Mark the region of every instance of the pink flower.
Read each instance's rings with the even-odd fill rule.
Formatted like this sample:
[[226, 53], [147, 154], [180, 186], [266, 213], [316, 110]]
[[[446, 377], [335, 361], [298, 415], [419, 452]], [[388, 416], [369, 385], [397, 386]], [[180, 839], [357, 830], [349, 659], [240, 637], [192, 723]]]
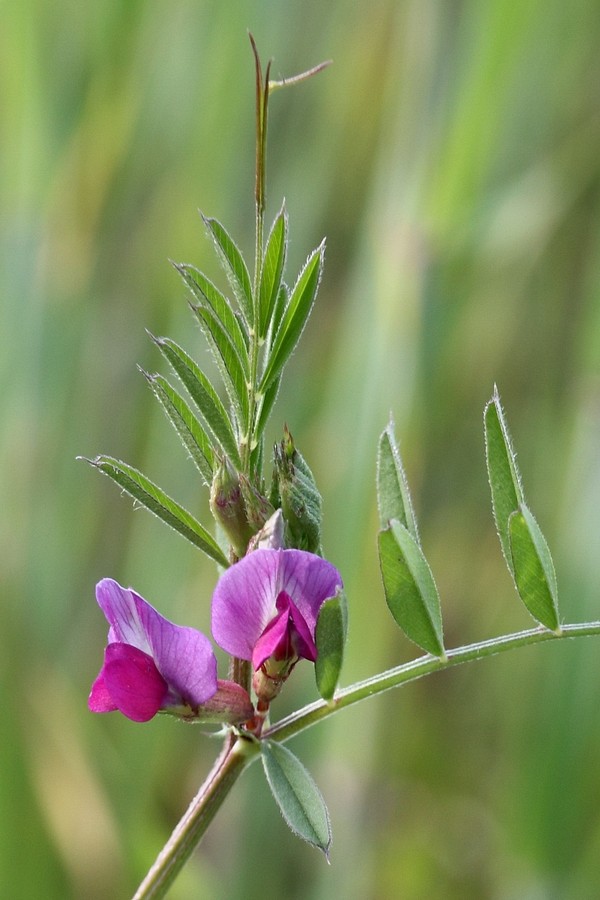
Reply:
[[217, 693], [217, 663], [209, 639], [193, 628], [177, 626], [160, 615], [147, 601], [130, 589], [125, 589], [112, 579], [104, 579], [96, 586], [96, 598], [110, 625], [103, 666], [92, 687], [87, 706], [94, 712], [107, 712], [116, 710], [136, 722], [147, 722], [160, 711], [180, 711], [191, 715]]
[[317, 555], [299, 550], [259, 549], [249, 554], [223, 573], [214, 591], [212, 606], [212, 629], [215, 640], [225, 650], [236, 657], [251, 661], [255, 671], [262, 669], [268, 677], [279, 675], [285, 678], [299, 658], [316, 661], [315, 628], [320, 608], [325, 600], [335, 595], [342, 586], [341, 576], [334, 566]]

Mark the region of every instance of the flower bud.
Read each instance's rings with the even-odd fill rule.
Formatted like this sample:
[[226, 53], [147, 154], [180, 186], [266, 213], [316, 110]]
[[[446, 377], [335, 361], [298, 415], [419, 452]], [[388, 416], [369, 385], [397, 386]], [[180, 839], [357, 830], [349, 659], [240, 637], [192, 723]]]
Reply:
[[245, 475], [239, 474], [239, 482], [244, 502], [247, 520], [253, 534], [262, 529], [265, 524], [274, 512], [274, 508]]
[[277, 509], [268, 520], [263, 527], [250, 541], [248, 547], [248, 552], [260, 549], [286, 549], [284, 533], [285, 525], [281, 509]]
[[248, 543], [254, 531], [249, 524], [244, 500], [237, 472], [225, 456], [219, 463], [215, 471], [211, 488], [210, 501], [210, 509], [216, 521], [223, 529], [229, 540], [236, 554], [241, 557], [245, 554]]
[[278, 498], [287, 526], [286, 538], [289, 547], [320, 554], [321, 544], [321, 497], [318, 491], [314, 477], [306, 462], [295, 446], [292, 436], [286, 426], [283, 440], [274, 446], [274, 470], [273, 493]]

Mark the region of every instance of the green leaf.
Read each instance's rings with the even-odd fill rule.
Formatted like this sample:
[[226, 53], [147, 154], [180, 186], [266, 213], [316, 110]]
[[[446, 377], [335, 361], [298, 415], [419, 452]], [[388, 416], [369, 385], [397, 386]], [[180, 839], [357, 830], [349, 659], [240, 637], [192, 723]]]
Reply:
[[407, 529], [398, 520], [392, 520], [389, 528], [379, 533], [379, 558], [386, 601], [394, 618], [407, 637], [423, 649], [435, 656], [443, 657], [444, 653], [440, 602], [438, 593], [432, 573], [420, 547]]
[[321, 850], [328, 860], [332, 837], [328, 812], [322, 796], [312, 777], [294, 754], [284, 746], [276, 742], [263, 739], [261, 743], [261, 756], [266, 777], [276, 802], [286, 822], [294, 834]]
[[407, 529], [418, 544], [420, 543], [416, 521], [413, 509], [407, 480], [395, 436], [393, 422], [391, 419], [388, 425], [381, 435], [378, 448], [377, 465], [377, 491], [380, 526], [383, 530], [388, 527], [391, 520], [396, 519]]
[[265, 392], [273, 381], [280, 373], [299, 340], [311, 310], [318, 288], [323, 266], [324, 241], [309, 257], [293, 289], [279, 327], [275, 335], [261, 381], [260, 390]]
[[247, 376], [236, 349], [234, 345], [217, 316], [209, 309], [205, 307], [192, 305], [192, 309], [197, 317], [213, 353], [215, 361], [219, 369], [232, 405], [236, 411], [243, 426], [243, 431], [247, 432], [248, 420], [248, 389]]
[[269, 346], [272, 342], [272, 339], [278, 331], [284, 313], [288, 306], [290, 295], [287, 285], [282, 282], [275, 301], [272, 311], [268, 336]]
[[239, 466], [240, 462], [238, 447], [229, 417], [218, 395], [204, 374], [186, 352], [173, 341], [165, 337], [157, 338], [150, 335], [186, 388], [197, 407], [202, 414], [216, 442], [225, 454], [229, 455], [233, 462]]
[[229, 562], [213, 537], [192, 515], [136, 469], [112, 457], [101, 455], [88, 462], [108, 476], [138, 502], [214, 560], [221, 566], [228, 567]]
[[259, 395], [258, 402], [258, 413], [254, 432], [256, 440], [259, 440], [263, 433], [267, 423], [278, 394], [281, 381], [280, 377], [273, 381], [264, 393]]
[[268, 238], [263, 260], [260, 278], [259, 293], [259, 323], [258, 330], [259, 338], [264, 338], [267, 333], [280, 287], [285, 262], [287, 247], [287, 215], [283, 206], [275, 220]]
[[493, 396], [486, 406], [484, 413], [484, 424], [486, 457], [495, 523], [504, 556], [510, 571], [514, 574], [509, 535], [509, 517], [524, 503], [524, 499], [520, 475], [497, 389], [495, 387]]
[[142, 370], [153, 392], [161, 404], [165, 412], [207, 485], [211, 486], [214, 467], [214, 458], [212, 446], [204, 430], [186, 402], [170, 385], [161, 375], [151, 375]]
[[519, 595], [530, 613], [540, 624], [553, 631], [560, 631], [558, 612], [558, 595], [555, 571], [551, 555], [546, 541], [536, 521], [526, 505], [521, 504], [519, 510], [512, 513], [509, 519], [509, 530], [512, 565], [515, 581]]
[[203, 306], [207, 305], [213, 310], [236, 349], [245, 372], [249, 371], [248, 349], [249, 341], [248, 335], [238, 317], [232, 309], [228, 300], [207, 277], [192, 265], [172, 263], [197, 301]]
[[254, 324], [253, 295], [249, 273], [241, 253], [238, 247], [224, 227], [218, 220], [202, 216], [203, 220], [213, 239], [218, 253], [221, 259], [229, 281], [238, 301], [247, 323], [251, 326]]
[[316, 682], [319, 693], [324, 700], [331, 701], [338, 683], [343, 661], [344, 650], [347, 633], [347, 605], [345, 595], [341, 589], [335, 596], [326, 600], [321, 606], [316, 624], [315, 641], [317, 649], [317, 657], [315, 665]]

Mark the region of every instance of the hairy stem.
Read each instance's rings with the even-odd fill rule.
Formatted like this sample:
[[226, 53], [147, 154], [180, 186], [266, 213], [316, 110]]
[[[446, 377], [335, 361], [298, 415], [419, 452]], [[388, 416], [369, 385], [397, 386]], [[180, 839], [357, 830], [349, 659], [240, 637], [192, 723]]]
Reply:
[[591, 622], [563, 626], [559, 633], [540, 628], [532, 629], [468, 645], [448, 651], [444, 659], [428, 655], [396, 667], [340, 690], [331, 703], [320, 701], [310, 704], [281, 720], [265, 731], [263, 737], [283, 742], [340, 710], [367, 698], [418, 679], [424, 676], [466, 662], [481, 659], [520, 647], [539, 643], [600, 634], [600, 622]]
[[263, 254], [264, 232], [264, 216], [266, 200], [266, 148], [270, 62], [268, 63], [264, 81], [259, 55], [253, 36], [249, 34], [255, 61], [256, 95], [255, 128], [256, 132], [255, 167], [255, 260], [253, 286], [253, 321], [250, 336], [248, 401], [248, 417], [247, 432], [244, 436], [244, 442], [240, 449], [242, 470], [249, 478], [252, 474], [251, 469], [251, 458], [253, 447], [257, 406], [258, 369], [260, 350], [260, 340], [259, 327], [260, 323], [259, 300], [260, 278]]
[[211, 822], [235, 783], [248, 763], [258, 751], [258, 746], [255, 742], [230, 734], [227, 738], [221, 753], [208, 777], [192, 801], [135, 894], [133, 900], [157, 900], [165, 896], [174, 879], [202, 838]]
[[[263, 732], [262, 737], [283, 742], [340, 710], [372, 696], [462, 663], [478, 660], [520, 647], [583, 636], [600, 635], [600, 621], [563, 626], [559, 633], [536, 628], [468, 645], [448, 651], [443, 659], [427, 655], [366, 679], [340, 691], [330, 704], [320, 701], [311, 704], [283, 719]], [[212, 820], [244, 769], [259, 753], [260, 745], [258, 740], [237, 736], [231, 733], [227, 738], [221, 753], [208, 777], [177, 826], [134, 896], [133, 900], [157, 899], [164, 897], [173, 880], [202, 838]]]

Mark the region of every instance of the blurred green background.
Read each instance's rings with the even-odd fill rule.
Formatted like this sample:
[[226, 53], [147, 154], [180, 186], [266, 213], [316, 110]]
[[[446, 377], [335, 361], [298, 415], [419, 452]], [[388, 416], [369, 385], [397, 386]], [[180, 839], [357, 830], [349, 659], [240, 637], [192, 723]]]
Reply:
[[[206, 493], [136, 367], [167, 372], [144, 330], [173, 336], [202, 362], [207, 354], [168, 258], [195, 263], [214, 278], [221, 278], [196, 209], [223, 220], [252, 258], [253, 76], [247, 27], [279, 77], [333, 57], [334, 65], [315, 80], [273, 96], [269, 149], [269, 218], [286, 196], [291, 222], [290, 277], [326, 233], [328, 262], [315, 313], [291, 364], [273, 417], [273, 440], [286, 420], [317, 475], [325, 500], [325, 550], [347, 581], [351, 626], [345, 684], [411, 658], [416, 652], [395, 627], [382, 599], [375, 554], [374, 462], [377, 437], [393, 411], [427, 551], [443, 598], [448, 646], [531, 626], [504, 569], [490, 511], [482, 439], [482, 408], [497, 381], [519, 453], [528, 498], [555, 553], [565, 622], [600, 617], [600, 7], [589, 0], [328, 0], [203, 0], [23, 3], [0, 3], [1, 384], [0, 609], [0, 894], [12, 898], [116, 898], [130, 895], [212, 763], [218, 747], [196, 730], [160, 718], [144, 726], [86, 711], [87, 692], [101, 662], [107, 627], [94, 601], [94, 583], [104, 575], [132, 585], [172, 619], [207, 630], [214, 566], [74, 457], [106, 452], [138, 466], [208, 523]], [[592, 639], [528, 649], [439, 675], [366, 703], [297, 738], [291, 746], [313, 771], [328, 801], [335, 833], [331, 866], [288, 833], [255, 765], [244, 777], [170, 895], [174, 898], [264, 898], [370, 900], [436, 898], [592, 898], [600, 894], [600, 643]], [[299, 667], [278, 705], [281, 714], [316, 695], [310, 669]]]

